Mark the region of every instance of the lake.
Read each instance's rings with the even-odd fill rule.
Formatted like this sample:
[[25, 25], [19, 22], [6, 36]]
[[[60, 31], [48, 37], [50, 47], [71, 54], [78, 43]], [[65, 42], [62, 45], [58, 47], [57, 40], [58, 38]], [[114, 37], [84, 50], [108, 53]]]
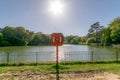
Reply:
[[[119, 48], [102, 47], [95, 46], [79, 45], [64, 45], [60, 47], [59, 48], [59, 61], [85, 61], [102, 60], [118, 60], [120, 57], [120, 52]], [[0, 62], [14, 62], [12, 63], [19, 62], [51, 62], [56, 60], [55, 55], [56, 47], [52, 46], [16, 46], [14, 47], [0, 47]]]

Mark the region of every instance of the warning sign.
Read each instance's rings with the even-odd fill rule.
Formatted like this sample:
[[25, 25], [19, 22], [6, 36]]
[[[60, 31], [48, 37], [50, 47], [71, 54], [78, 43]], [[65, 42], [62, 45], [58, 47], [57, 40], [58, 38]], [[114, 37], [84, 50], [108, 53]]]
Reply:
[[62, 46], [64, 42], [64, 37], [62, 33], [52, 33], [51, 38], [51, 42], [53, 46]]

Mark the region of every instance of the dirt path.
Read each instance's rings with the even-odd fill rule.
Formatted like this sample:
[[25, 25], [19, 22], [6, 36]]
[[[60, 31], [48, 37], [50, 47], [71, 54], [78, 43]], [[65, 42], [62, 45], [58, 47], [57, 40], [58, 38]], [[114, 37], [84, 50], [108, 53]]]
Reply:
[[[101, 71], [86, 71], [84, 72], [78, 71], [76, 72], [69, 72], [60, 74], [60, 80], [120, 80], [120, 76], [116, 75], [112, 73]], [[1, 73], [0, 76], [0, 80], [54, 80], [56, 79], [55, 74], [47, 74], [37, 70], [20, 70], [18, 71], [10, 71], [5, 73]]]

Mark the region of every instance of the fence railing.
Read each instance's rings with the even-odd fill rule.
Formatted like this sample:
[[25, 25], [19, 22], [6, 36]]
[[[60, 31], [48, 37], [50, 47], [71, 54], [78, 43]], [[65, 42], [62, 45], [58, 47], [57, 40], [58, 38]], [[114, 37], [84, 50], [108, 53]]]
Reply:
[[[110, 53], [105, 52], [103, 53], [104, 52], [89, 51], [74, 51], [70, 52], [63, 52], [59, 54], [59, 61], [65, 61], [63, 62], [74, 61], [100, 61], [109, 60], [107, 61], [112, 60], [119, 61], [120, 57], [120, 53], [118, 51], [114, 52], [110, 52]], [[55, 52], [28, 52], [20, 54], [12, 53], [8, 52], [6, 53], [0, 53], [0, 63], [17, 63], [32, 62], [36, 63], [43, 62], [54, 62], [55, 60]]]

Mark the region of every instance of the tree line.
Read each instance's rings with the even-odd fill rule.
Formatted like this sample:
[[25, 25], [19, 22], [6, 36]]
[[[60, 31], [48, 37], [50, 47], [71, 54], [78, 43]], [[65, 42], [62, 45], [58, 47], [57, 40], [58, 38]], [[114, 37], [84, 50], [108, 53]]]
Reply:
[[89, 30], [88, 29], [88, 33], [86, 37], [87, 37], [86, 44], [93, 43], [99, 43], [103, 45], [108, 45], [109, 46], [113, 44], [120, 44], [120, 17], [115, 18], [110, 24], [107, 24], [109, 25], [105, 27], [101, 26], [100, 26], [99, 22], [97, 22], [92, 25], [91, 26]]
[[99, 22], [96, 22], [91, 25], [88, 31], [88, 34], [87, 35], [82, 37], [76, 36], [71, 36], [73, 35], [69, 36], [66, 36], [65, 39], [65, 43], [70, 44], [85, 44], [89, 45], [90, 43], [94, 43], [98, 44], [99, 42], [100, 45], [111, 46], [113, 44], [120, 44], [120, 17], [115, 18], [112, 22], [111, 22], [107, 25], [109, 26], [101, 26]]
[[34, 33], [34, 32], [28, 30], [23, 27], [19, 26], [21, 27], [15, 27], [7, 26], [5, 27], [0, 29], [0, 46], [18, 46], [33, 45], [49, 45], [50, 43], [50, 35], [46, 34], [44, 34], [41, 32]]
[[[21, 26], [18, 27], [6, 26], [4, 28], [0, 28], [0, 46], [19, 46], [34, 45], [51, 45], [51, 35], [49, 34], [43, 34], [42, 32], [38, 32], [36, 33], [32, 31], [30, 31]], [[64, 39], [64, 43], [67, 44], [79, 44], [81, 42], [82, 38], [78, 36], [71, 35], [69, 36], [65, 36]]]
[[[113, 44], [120, 44], [120, 17], [115, 18], [109, 25], [105, 27], [106, 26], [101, 26], [99, 22], [96, 22], [90, 26], [89, 31], [88, 29], [88, 34], [85, 36], [77, 36], [73, 35], [65, 36], [64, 39], [64, 43], [67, 44], [87, 44], [87, 45], [91, 43], [98, 43], [102, 45], [107, 45], [109, 46]], [[49, 34], [43, 34], [42, 32], [38, 32], [36, 33], [32, 31], [30, 31], [21, 26], [19, 27], [5, 26], [7, 27], [1, 28], [0, 29], [0, 46], [17, 46], [34, 45], [50, 45], [51, 43], [51, 35]]]

